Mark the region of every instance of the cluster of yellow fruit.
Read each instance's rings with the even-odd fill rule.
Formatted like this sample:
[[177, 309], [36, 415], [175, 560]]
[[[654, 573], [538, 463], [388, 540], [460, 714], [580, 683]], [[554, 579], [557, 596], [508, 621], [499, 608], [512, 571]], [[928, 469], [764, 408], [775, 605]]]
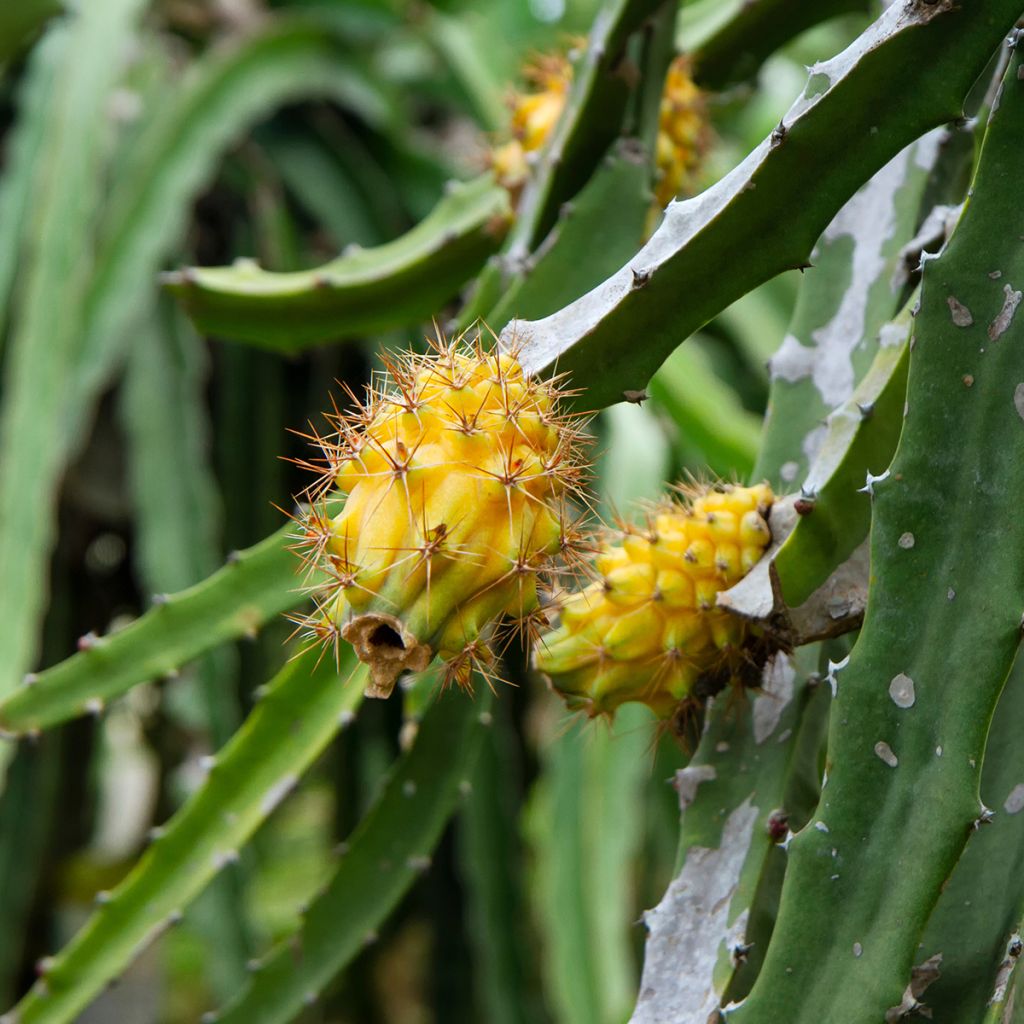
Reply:
[[[623, 701], [644, 701], [659, 715], [670, 715], [701, 678], [724, 683], [742, 667], [749, 630], [715, 604], [716, 594], [741, 579], [762, 555], [770, 539], [767, 517], [773, 499], [770, 488], [721, 485], [649, 508], [646, 525], [584, 539], [572, 522], [569, 505], [578, 497], [585, 504], [584, 423], [580, 416], [561, 407], [567, 394], [561, 381], [526, 378], [513, 354], [487, 349], [478, 332], [472, 340], [434, 341], [429, 352], [392, 359], [361, 402], [350, 394], [355, 412], [330, 415], [332, 434], [315, 438], [321, 452], [299, 543], [315, 580], [315, 611], [301, 621], [309, 639], [330, 644], [348, 641], [370, 669], [369, 695], [387, 697], [402, 673], [422, 671], [438, 656], [448, 682], [470, 688], [472, 671], [492, 675], [497, 628], [503, 623], [517, 625], [535, 645], [535, 663], [572, 707], [594, 715], [613, 711]], [[553, 629], [541, 595], [558, 591], [558, 575], [582, 570], [598, 576], [597, 582], [559, 602], [560, 624]], [[596, 553], [591, 567], [582, 552]]]
[[744, 644], [749, 630], [742, 621], [716, 605], [716, 595], [741, 580], [762, 556], [771, 538], [767, 518], [774, 497], [768, 485], [749, 487], [724, 485], [693, 491], [686, 500], [665, 500], [650, 510], [644, 527], [630, 526], [603, 534], [594, 563], [599, 578], [584, 590], [562, 601], [559, 627], [539, 638], [533, 661], [571, 707], [593, 716], [610, 712], [626, 701], [645, 702], [659, 716], [668, 716], [690, 694], [701, 677], [721, 686], [735, 677], [748, 656]]
[[[518, 193], [529, 176], [531, 162], [548, 139], [564, 109], [573, 77], [573, 67], [566, 55], [550, 54], [541, 56], [524, 70], [527, 91], [513, 93], [510, 100], [511, 111], [510, 139], [492, 148], [491, 163], [497, 178], [513, 194]], [[692, 80], [689, 60], [684, 56], [677, 56], [669, 68], [661, 101], [655, 157], [656, 163], [655, 199], [662, 208], [691, 185], [708, 145], [710, 134], [704, 95]]]
[[389, 363], [388, 372], [356, 406], [354, 414], [331, 414], [333, 434], [316, 440], [322, 453], [300, 542], [310, 567], [321, 571], [315, 612], [302, 622], [311, 638], [334, 643], [347, 639], [371, 671], [371, 695], [388, 697], [401, 672], [423, 670], [437, 654], [446, 664], [446, 680], [468, 686], [473, 667], [487, 673], [492, 660], [493, 624], [509, 615], [531, 630], [539, 618], [538, 580], [551, 586], [560, 561], [571, 558], [574, 539], [564, 507], [567, 496], [580, 489], [585, 475], [582, 417], [561, 410], [559, 382], [525, 378], [514, 355], [487, 350], [478, 333], [472, 341], [435, 342], [427, 355], [409, 354]]

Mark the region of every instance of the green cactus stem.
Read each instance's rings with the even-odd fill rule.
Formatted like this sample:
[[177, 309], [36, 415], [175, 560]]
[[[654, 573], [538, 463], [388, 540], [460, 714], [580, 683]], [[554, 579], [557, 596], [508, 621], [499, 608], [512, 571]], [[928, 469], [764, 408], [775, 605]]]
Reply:
[[904, 428], [889, 473], [873, 484], [872, 576], [864, 627], [847, 666], [834, 668], [827, 778], [813, 823], [792, 840], [778, 920], [763, 968], [748, 998], [724, 1014], [734, 1024], [765, 1024], [783, 1019], [799, 1024], [829, 1019], [838, 1005], [847, 1024], [871, 1024], [900, 1015], [925, 924], [970, 836], [991, 816], [978, 795], [989, 724], [1019, 644], [1024, 591], [1024, 520], [1019, 514], [1024, 485], [1024, 390], [1019, 355], [1024, 323], [1016, 314], [1024, 268], [1015, 180], [1024, 154], [1024, 86], [1015, 57], [992, 115], [967, 207], [942, 255], [924, 266], [921, 310], [915, 322]]
[[237, 1000], [222, 1012], [203, 1019], [220, 1024], [285, 1024], [295, 1018], [366, 944], [410, 886], [430, 866], [430, 856], [461, 793], [472, 786], [473, 767], [491, 718], [492, 693], [484, 687], [475, 701], [458, 692], [440, 696], [425, 716], [410, 750], [396, 764], [379, 796], [348, 841], [333, 875], [302, 917], [300, 929], [253, 966], [252, 981]]
[[644, 388], [651, 375], [679, 342], [745, 292], [783, 270], [805, 265], [815, 240], [861, 183], [925, 130], [961, 115], [964, 97], [1003, 36], [1020, 14], [1016, 0], [1001, 0], [985, 5], [923, 4], [893, 5], [844, 53], [812, 68], [806, 90], [766, 140], [726, 177], [695, 199], [671, 204], [663, 222], [648, 244], [612, 277], [586, 295], [541, 321], [514, 321], [505, 327], [503, 339], [524, 345], [520, 358], [528, 372], [569, 372], [576, 386], [585, 388], [588, 408], [604, 406]]
[[488, 173], [466, 183], [453, 183], [430, 215], [400, 238], [373, 248], [351, 251], [314, 270], [285, 273], [266, 272], [251, 260], [241, 260], [229, 267], [192, 267], [164, 275], [164, 281], [202, 331], [279, 351], [294, 352], [318, 342], [386, 330], [429, 318], [473, 276], [502, 241], [511, 216], [508, 194]]
[[63, 951], [46, 961], [38, 982], [5, 1019], [16, 1024], [63, 1024], [75, 1020], [86, 1005], [156, 936], [180, 919], [182, 910], [224, 866], [237, 859], [239, 849], [296, 784], [300, 775], [319, 755], [340, 727], [350, 721], [362, 698], [365, 673], [346, 658], [340, 671], [331, 659], [316, 660], [316, 651], [291, 661], [269, 685], [265, 696], [226, 747], [210, 760], [206, 782], [166, 825], [156, 830], [151, 844], [127, 878], [113, 892], [100, 894], [98, 909]]
[[29, 675], [18, 689], [0, 703], [0, 729], [11, 734], [30, 733], [84, 714], [99, 713], [108, 702], [138, 683], [175, 674], [186, 662], [220, 644], [258, 631], [266, 621], [300, 603], [304, 597], [296, 571], [296, 556], [289, 548], [295, 529], [291, 523], [252, 548], [233, 554], [224, 567], [200, 583], [175, 595], [157, 595], [152, 608], [133, 623], [108, 637], [83, 637], [79, 652], [44, 672]]

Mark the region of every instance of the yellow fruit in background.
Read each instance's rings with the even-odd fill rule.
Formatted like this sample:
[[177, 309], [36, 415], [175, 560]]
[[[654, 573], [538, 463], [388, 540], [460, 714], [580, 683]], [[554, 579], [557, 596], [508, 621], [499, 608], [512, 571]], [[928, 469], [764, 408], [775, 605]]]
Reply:
[[491, 163], [498, 181], [511, 191], [517, 191], [524, 183], [529, 174], [531, 157], [544, 145], [563, 111], [573, 75], [572, 66], [567, 57], [559, 54], [540, 55], [523, 71], [529, 90], [511, 93], [510, 140], [492, 148]]
[[560, 383], [525, 378], [514, 355], [488, 350], [477, 332], [472, 341], [434, 342], [430, 352], [393, 359], [353, 413], [328, 416], [337, 431], [328, 439], [316, 438], [324, 455], [321, 479], [311, 492], [312, 506], [304, 521], [302, 542], [312, 572], [322, 581], [315, 614], [304, 623], [310, 636], [330, 641], [348, 640], [371, 671], [370, 695], [387, 697], [401, 672], [424, 670], [436, 654], [447, 663], [446, 679], [467, 686], [473, 666], [486, 670], [493, 658], [490, 645], [495, 622], [505, 617], [529, 621], [539, 608], [538, 581], [556, 572], [556, 558], [573, 546], [573, 534], [565, 525], [566, 499], [581, 487], [585, 469], [581, 452], [581, 417], [560, 410]]
[[693, 186], [694, 179], [710, 141], [710, 131], [704, 94], [693, 82], [689, 60], [684, 55], [674, 58], [667, 74], [659, 112], [659, 128], [656, 145], [656, 168], [655, 196], [659, 206], [664, 207], [678, 195]]
[[[679, 55], [672, 62], [667, 73], [659, 113], [659, 125], [655, 148], [655, 195], [657, 203], [662, 208], [679, 194], [691, 187], [711, 138], [704, 93], [693, 83], [689, 59]], [[547, 141], [564, 109], [573, 77], [573, 65], [563, 55], [549, 54], [538, 58], [523, 72], [529, 90], [512, 93], [511, 101], [510, 139], [491, 148], [491, 163], [498, 181], [516, 193], [529, 177], [531, 158]]]
[[768, 518], [774, 494], [765, 484], [749, 487], [722, 485], [689, 494], [689, 500], [666, 499], [649, 510], [646, 524], [603, 533], [593, 567], [600, 578], [581, 592], [567, 597], [561, 602], [559, 626], [542, 634], [535, 648], [534, 663], [573, 710], [582, 710], [592, 716], [610, 712], [626, 701], [644, 702], [660, 716], [669, 716], [703, 676], [715, 675], [724, 683], [745, 661], [746, 624], [715, 605], [716, 595], [738, 582], [762, 556], [771, 539]]

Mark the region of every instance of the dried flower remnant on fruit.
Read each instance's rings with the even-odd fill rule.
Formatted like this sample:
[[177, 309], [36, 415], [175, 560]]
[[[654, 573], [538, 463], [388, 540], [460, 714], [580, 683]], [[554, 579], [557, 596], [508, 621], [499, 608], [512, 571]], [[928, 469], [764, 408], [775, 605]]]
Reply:
[[386, 373], [372, 383], [353, 413], [328, 415], [334, 431], [328, 438], [313, 437], [323, 454], [299, 541], [316, 588], [316, 610], [301, 623], [310, 639], [332, 643], [347, 640], [371, 670], [370, 696], [388, 697], [402, 671], [422, 671], [437, 654], [446, 664], [446, 681], [468, 687], [474, 666], [487, 675], [494, 658], [495, 624], [508, 619], [529, 634], [540, 614], [537, 585], [551, 585], [561, 563], [572, 553], [574, 532], [567, 524], [567, 503], [582, 490], [587, 470], [581, 453], [584, 428], [580, 415], [559, 410], [560, 399], [568, 394], [560, 380], [526, 379], [514, 355], [486, 348], [478, 332], [472, 340], [433, 341], [429, 352], [388, 358]]
[[715, 604], [717, 593], [736, 584], [760, 559], [771, 540], [767, 519], [773, 499], [771, 488], [764, 484], [751, 487], [725, 485], [691, 490], [680, 499], [666, 499], [649, 509], [643, 526], [626, 525], [602, 535], [594, 565], [599, 578], [584, 590], [560, 602], [560, 624], [541, 637], [534, 654], [535, 667], [547, 676], [570, 708], [592, 716], [611, 712], [623, 702], [645, 702], [658, 716], [671, 716], [703, 678], [720, 686], [740, 677], [750, 662], [750, 627]]

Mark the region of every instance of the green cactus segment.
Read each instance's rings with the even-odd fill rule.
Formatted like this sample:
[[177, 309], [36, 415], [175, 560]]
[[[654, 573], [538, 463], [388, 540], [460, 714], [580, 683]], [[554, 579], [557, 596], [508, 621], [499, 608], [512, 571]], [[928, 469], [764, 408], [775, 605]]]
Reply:
[[696, 82], [706, 89], [718, 91], [738, 82], [753, 78], [768, 57], [809, 28], [842, 14], [867, 11], [871, 6], [868, 0], [831, 0], [810, 4], [800, 0], [698, 0], [683, 9], [678, 34], [681, 48], [692, 53]]
[[349, 252], [315, 270], [287, 273], [268, 272], [247, 259], [224, 268], [190, 268], [166, 275], [164, 280], [200, 329], [209, 334], [245, 341], [280, 351], [293, 352], [316, 342], [397, 328], [428, 318], [449, 300], [499, 246], [511, 215], [507, 192], [487, 174], [467, 183], [455, 184], [428, 217], [399, 239], [370, 249]]
[[631, 867], [637, 854], [643, 788], [646, 783], [645, 753], [650, 745], [650, 715], [641, 705], [627, 705], [619, 710], [610, 729], [587, 733], [577, 728], [558, 738], [549, 737], [541, 750], [545, 772], [531, 794], [526, 820], [527, 841], [535, 852], [532, 898], [544, 934], [543, 981], [557, 1020], [563, 1024], [623, 1021], [636, 994], [636, 981], [631, 944], [635, 915], [631, 903]]
[[628, 39], [662, 4], [662, 0], [605, 0], [594, 19], [585, 48], [574, 68], [573, 83], [563, 114], [541, 152], [537, 166], [520, 200], [516, 221], [505, 253], [513, 268], [535, 251], [556, 221], [561, 205], [572, 198], [590, 177], [594, 167], [618, 135], [630, 92], [628, 77], [620, 72]]
[[968, 206], [942, 256], [926, 262], [909, 375], [907, 410], [899, 448], [885, 479], [873, 481], [872, 577], [864, 626], [848, 667], [831, 674], [836, 690], [830, 728], [828, 777], [814, 823], [793, 840], [777, 926], [761, 973], [748, 999], [726, 1016], [737, 1024], [822, 1021], [841, 1005], [847, 1024], [874, 1024], [900, 1005], [915, 963], [925, 923], [975, 824], [988, 817], [978, 795], [988, 726], [1020, 640], [1024, 519], [1019, 515], [1024, 485], [1024, 384], [1020, 358], [1024, 321], [1016, 312], [1024, 270], [1015, 177], [1024, 156], [1024, 83], [1013, 60], [988, 130]]
[[22, 211], [23, 222], [33, 224], [32, 246], [22, 245], [17, 257], [17, 322], [10, 325], [5, 365], [3, 413], [0, 426], [0, 557], [5, 585], [0, 590], [0, 648], [4, 653], [0, 679], [0, 695], [8, 693], [36, 652], [36, 620], [44, 604], [45, 570], [36, 554], [46, 546], [53, 503], [51, 494], [40, 491], [39, 481], [59, 476], [59, 448], [65, 444], [61, 412], [74, 384], [70, 369], [77, 338], [79, 304], [89, 286], [97, 205], [106, 186], [104, 161], [114, 129], [106, 110], [120, 69], [109, 54], [125, 52], [130, 46], [139, 0], [113, 0], [89, 5], [52, 27], [65, 38], [44, 40], [41, 74], [54, 74], [43, 109], [32, 109], [42, 127], [34, 152], [29, 208]]
[[794, 763], [797, 752], [806, 757], [814, 745], [790, 742], [798, 730], [813, 689], [807, 685], [817, 667], [817, 651], [804, 650], [792, 661], [781, 654], [765, 671], [763, 692], [751, 699], [725, 693], [712, 701], [701, 742], [688, 766], [676, 774], [682, 817], [678, 871], [660, 904], [644, 916], [648, 931], [640, 995], [630, 1024], [652, 1024], [667, 1020], [706, 1021], [716, 1009], [744, 958], [755, 952], [745, 950], [752, 925], [750, 909], [769, 861], [777, 857], [776, 843], [785, 837], [788, 822], [800, 826], [801, 808], [784, 806], [793, 775], [806, 772], [807, 765]]
[[[919, 253], [904, 250], [914, 237], [929, 176], [941, 152], [946, 132], [939, 128], [903, 151], [857, 192], [827, 228], [810, 255], [811, 268], [804, 272], [794, 314], [782, 345], [769, 361], [771, 384], [764, 443], [758, 464], [780, 465], [782, 482], [791, 491], [804, 481], [826, 434], [825, 419], [851, 397], [855, 382], [862, 380], [880, 349], [897, 345], [905, 325], [888, 325], [904, 303], [911, 262], [915, 262]], [[803, 431], [785, 429], [785, 424], [802, 424]], [[874, 467], [879, 473], [889, 459]]]
[[206, 782], [158, 834], [128, 877], [112, 892], [104, 896], [97, 911], [65, 949], [49, 962], [39, 981], [11, 1013], [16, 1024], [62, 1024], [76, 1019], [81, 1010], [161, 931], [176, 922], [185, 907], [225, 865], [237, 859], [239, 849], [280, 802], [360, 704], [366, 672], [347, 658], [339, 669], [329, 657], [315, 666], [317, 651], [292, 660], [269, 685], [265, 696], [227, 746], [214, 757]]
[[462, 790], [472, 784], [472, 769], [490, 716], [491, 694], [485, 687], [474, 701], [459, 692], [440, 696], [425, 717], [410, 751], [398, 761], [379, 797], [354, 832], [327, 887], [304, 914], [299, 931], [275, 949], [256, 968], [251, 984], [234, 1004], [213, 1019], [224, 1024], [284, 1024], [296, 1017], [364, 946], [418, 876], [430, 866], [430, 856]]
[[527, 273], [515, 279], [487, 317], [493, 325], [505, 324], [514, 317], [544, 315], [585, 292], [613, 272], [642, 242], [644, 226], [653, 197], [650, 189], [651, 167], [645, 150], [634, 141], [620, 143], [596, 170], [592, 178], [571, 203], [565, 204], [558, 220]]
[[[1015, 935], [1019, 937], [1024, 917], [1024, 768], [1020, 756], [1020, 731], [1024, 716], [1024, 660], [1018, 659], [996, 709], [988, 739], [981, 781], [981, 800], [995, 812], [991, 823], [973, 835], [944, 889], [928, 923], [916, 962], [921, 962], [941, 954], [940, 975], [921, 997], [931, 1010], [936, 1024], [1002, 1024], [1012, 990], [1006, 983], [1011, 969], [1016, 977], [1021, 973], [1012, 952]], [[994, 998], [1002, 988], [1002, 998]]]
[[532, 956], [521, 858], [523, 849], [518, 812], [523, 765], [508, 700], [499, 701], [494, 708], [494, 724], [476, 762], [471, 787], [458, 819], [459, 862], [468, 902], [467, 923], [474, 956], [474, 986], [478, 1019], [493, 1024], [530, 1024], [543, 1018], [531, 979]]
[[871, 474], [880, 475], [890, 463], [899, 438], [906, 393], [912, 304], [916, 304], [916, 297], [882, 334], [884, 344], [852, 396], [829, 415], [826, 421], [827, 431], [802, 488], [805, 513], [772, 559], [785, 605], [793, 607], [801, 606], [862, 543], [870, 530], [871, 504], [864, 484]]
[[184, 663], [221, 643], [254, 633], [269, 619], [304, 600], [296, 574], [297, 558], [288, 548], [295, 528], [289, 524], [259, 544], [231, 557], [227, 565], [200, 584], [172, 596], [157, 596], [155, 606], [130, 625], [107, 637], [84, 640], [82, 650], [47, 671], [27, 677], [26, 683], [0, 703], [0, 729], [17, 734], [46, 728], [83, 714], [99, 712], [106, 703], [136, 684], [175, 673]]
[[[205, 58], [139, 134], [117, 169], [120, 175], [107, 207], [97, 197], [108, 186], [103, 160], [113, 125], [105, 99], [121, 68], [108, 55], [128, 51], [130, 13], [138, 5], [118, 2], [85, 4], [77, 15], [70, 17], [69, 47], [87, 59], [61, 62], [46, 113], [46, 148], [38, 151], [30, 214], [40, 233], [32, 254], [20, 254], [18, 320], [10, 335], [3, 422], [0, 426], [0, 557], [6, 585], [0, 590], [0, 695], [7, 695], [32, 665], [37, 645], [38, 621], [45, 599], [46, 561], [53, 542], [55, 495], [66, 462], [85, 433], [94, 402], [131, 339], [127, 331], [152, 300], [151, 279], [182, 227], [192, 198], [211, 173], [222, 150], [253, 119], [292, 97], [329, 92], [350, 97], [356, 85], [344, 68], [348, 50], [329, 22], [282, 22], [230, 49]], [[102, 223], [85, 223], [84, 211], [103, 209]]]
[[0, 181], [0, 222], [5, 226], [0, 235], [0, 352], [3, 351], [15, 280], [35, 188], [38, 162], [47, 142], [48, 119], [46, 112], [52, 101], [52, 93], [59, 65], [65, 60], [68, 32], [65, 26], [48, 33], [33, 50], [27, 62], [18, 93], [18, 118], [5, 145], [5, 169]]
[[745, 292], [785, 269], [805, 264], [817, 237], [865, 180], [927, 129], [959, 116], [966, 93], [1020, 12], [1016, 0], [999, 0], [985, 5], [923, 4], [893, 5], [844, 53], [812, 69], [807, 88], [778, 126], [738, 167], [699, 197], [670, 205], [662, 224], [644, 248], [619, 271], [594, 290], [543, 320], [512, 322], [504, 332], [526, 342], [521, 360], [528, 372], [568, 372], [592, 409], [621, 400], [625, 391], [641, 390], [670, 351], [683, 339]]

